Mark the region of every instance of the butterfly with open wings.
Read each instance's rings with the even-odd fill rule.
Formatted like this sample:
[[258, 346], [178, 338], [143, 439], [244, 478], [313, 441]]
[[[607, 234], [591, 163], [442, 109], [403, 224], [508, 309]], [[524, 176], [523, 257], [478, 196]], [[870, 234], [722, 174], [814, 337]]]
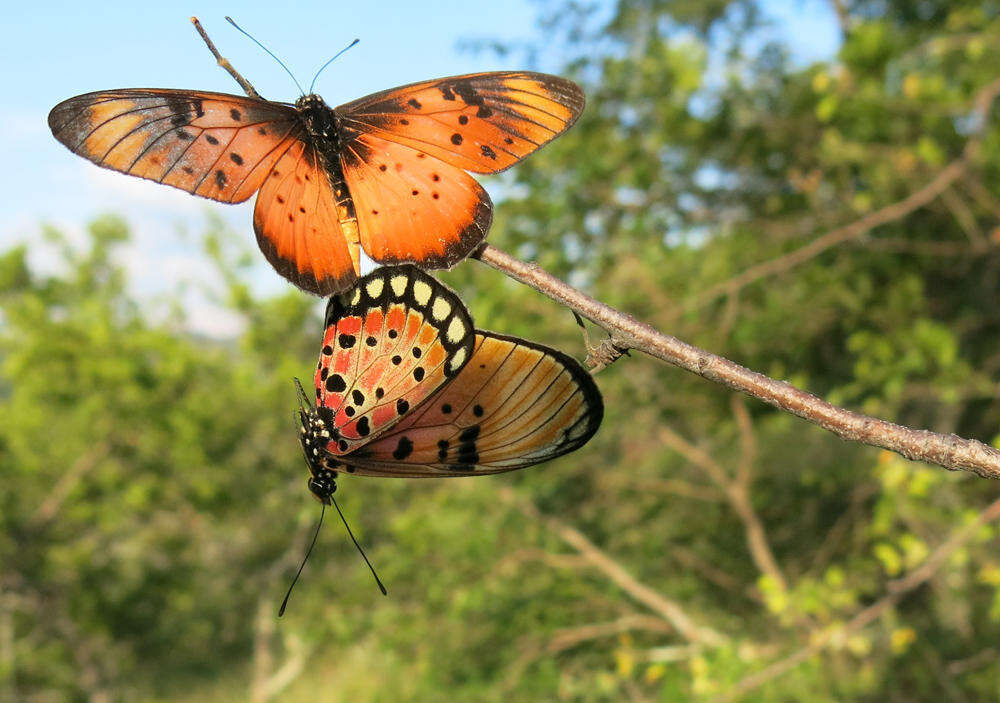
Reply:
[[74, 152], [103, 167], [169, 185], [219, 202], [240, 203], [258, 193], [252, 221], [260, 249], [279, 274], [306, 291], [323, 296], [348, 290], [360, 275], [359, 247], [380, 264], [411, 262], [424, 268], [448, 268], [463, 259], [485, 238], [492, 219], [492, 203], [486, 191], [466, 171], [487, 174], [503, 171], [565, 131], [583, 111], [584, 95], [574, 82], [547, 74], [515, 71], [470, 74], [420, 82], [380, 92], [331, 109], [317, 94], [303, 95], [293, 104], [219, 93], [161, 89], [131, 89], [94, 92], [70, 98], [53, 108], [47, 120], [54, 137]]

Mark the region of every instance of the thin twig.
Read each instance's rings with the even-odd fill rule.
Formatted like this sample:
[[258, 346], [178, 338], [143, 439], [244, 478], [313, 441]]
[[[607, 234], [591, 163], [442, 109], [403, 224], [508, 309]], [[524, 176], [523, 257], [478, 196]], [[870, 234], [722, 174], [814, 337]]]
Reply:
[[846, 37], [850, 30], [850, 16], [849, 11], [844, 0], [831, 0], [834, 7], [842, 33]]
[[984, 247], [986, 243], [986, 238], [970, 208], [952, 186], [941, 192], [942, 201], [965, 232], [971, 245], [977, 247]]
[[771, 549], [763, 524], [752, 505], [749, 495], [747, 484], [743, 481], [732, 479], [724, 469], [706, 452], [688, 442], [678, 434], [668, 427], [660, 427], [658, 438], [665, 444], [705, 471], [725, 494], [733, 510], [743, 524], [749, 552], [755, 565], [761, 573], [769, 577], [780, 590], [787, 591], [788, 587], [787, 582]]
[[217, 61], [218, 65], [228, 72], [238, 83], [247, 95], [252, 98], [263, 100], [262, 96], [257, 92], [250, 82], [239, 73], [226, 58], [222, 57], [202, 26], [197, 17], [191, 17], [191, 21], [208, 48]]
[[556, 630], [545, 649], [548, 654], [555, 654], [575, 647], [588, 641], [636, 630], [641, 630], [662, 633], [671, 633], [673, 628], [661, 618], [645, 615], [627, 615], [614, 621], [584, 625]]
[[656, 330], [650, 326], [579, 291], [534, 264], [524, 262], [488, 244], [483, 244], [472, 256], [477, 259], [566, 306], [608, 331], [619, 343], [756, 398], [815, 424], [846, 440], [859, 442], [888, 449], [912, 460], [932, 463], [951, 470], [966, 470], [987, 478], [1000, 478], [1000, 451], [978, 441], [924, 430], [916, 430], [838, 407], [785, 382], [775, 380]]
[[735, 701], [747, 693], [786, 673], [819, 652], [835, 637], [842, 639], [859, 631], [877, 619], [906, 595], [930, 579], [948, 559], [977, 533], [982, 526], [1000, 517], [1000, 498], [981, 512], [974, 521], [958, 529], [919, 566], [902, 578], [889, 584], [889, 593], [878, 601], [862, 610], [843, 626], [838, 628], [829, 628], [810, 637], [811, 644], [743, 679], [724, 695], [716, 699], [716, 703]]
[[105, 440], [92, 447], [87, 453], [80, 456], [61, 476], [31, 517], [28, 524], [32, 528], [36, 529], [49, 523], [56, 515], [70, 495], [85, 475], [94, 469], [110, 452], [110, 444]]
[[677, 632], [691, 642], [713, 646], [720, 646], [728, 640], [724, 635], [706, 626], [695, 623], [680, 605], [641, 582], [584, 536], [581, 532], [557, 519], [543, 514], [529, 501], [519, 498], [510, 487], [503, 487], [498, 490], [499, 497], [514, 505], [530, 518], [538, 522], [571, 546], [582, 556], [630, 596], [650, 609], [672, 625]]

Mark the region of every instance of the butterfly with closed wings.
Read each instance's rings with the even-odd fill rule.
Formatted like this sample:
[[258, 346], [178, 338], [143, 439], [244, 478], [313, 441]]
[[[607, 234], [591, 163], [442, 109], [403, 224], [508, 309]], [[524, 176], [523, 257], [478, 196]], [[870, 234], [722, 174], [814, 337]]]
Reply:
[[594, 436], [603, 416], [602, 398], [590, 374], [576, 360], [559, 351], [527, 340], [476, 329], [461, 299], [441, 283], [413, 266], [382, 267], [358, 281], [351, 291], [329, 299], [323, 345], [314, 378], [315, 402], [300, 391], [301, 442], [310, 470], [309, 488], [320, 501], [329, 504], [337, 472], [384, 477], [429, 477], [485, 475], [525, 468], [576, 450]]
[[[465, 305], [450, 289], [412, 265], [380, 268], [359, 280], [351, 290], [328, 301], [323, 343], [314, 378], [315, 400], [308, 397], [296, 379], [299, 396], [300, 442], [310, 474], [307, 487], [323, 505], [334, 505], [383, 594], [387, 592], [334, 500], [338, 472], [381, 477], [433, 477], [485, 475], [521, 469], [564, 455], [583, 446], [596, 433], [603, 416], [603, 400], [591, 376], [576, 360], [552, 348], [515, 337], [475, 329]], [[302, 563], [278, 612], [281, 616], [306, 560]], [[311, 551], [322, 523], [322, 515], [306, 557]]]
[[486, 191], [466, 171], [491, 175], [507, 169], [566, 130], [583, 111], [585, 96], [575, 83], [555, 76], [521, 70], [469, 74], [420, 82], [376, 93], [331, 109], [318, 94], [305, 94], [292, 104], [221, 93], [164, 89], [125, 89], [87, 93], [59, 103], [48, 115], [49, 128], [62, 145], [102, 167], [165, 184], [217, 201], [237, 204], [258, 193], [252, 222], [261, 251], [279, 274], [306, 291], [323, 296], [348, 290], [361, 274], [359, 248], [382, 265], [409, 262], [424, 268], [448, 268], [466, 257], [486, 236], [492, 217], [492, 203]]

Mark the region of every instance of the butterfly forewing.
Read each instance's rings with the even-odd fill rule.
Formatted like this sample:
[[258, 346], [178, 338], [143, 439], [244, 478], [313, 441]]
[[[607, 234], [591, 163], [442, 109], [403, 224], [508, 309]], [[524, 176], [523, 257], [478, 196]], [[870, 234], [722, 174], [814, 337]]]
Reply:
[[361, 244], [372, 259], [385, 264], [415, 262], [425, 267], [444, 268], [459, 262], [486, 237], [492, 218], [492, 204], [486, 191], [464, 171], [409, 147], [368, 134], [359, 136], [344, 148], [342, 160], [345, 179], [354, 199]]
[[603, 415], [603, 402], [591, 376], [575, 360], [553, 349], [516, 338], [477, 330], [474, 355], [458, 375], [432, 397], [391, 428], [342, 460], [350, 465], [356, 473], [381, 476], [460, 476], [497, 473], [521, 468], [552, 459], [581, 447], [596, 432]]
[[411, 412], [460, 371], [470, 358], [474, 341], [472, 320], [459, 298], [438, 281], [411, 266], [380, 268], [363, 278], [348, 293], [331, 298], [327, 309], [326, 330], [315, 380], [318, 410], [332, 436], [326, 450], [336, 455], [346, 454], [377, 437]]
[[479, 173], [496, 173], [513, 165], [566, 130], [582, 112], [586, 99], [576, 83], [555, 76], [530, 72], [492, 72], [465, 75], [421, 82], [371, 95], [336, 108], [346, 131], [359, 134], [370, 133], [394, 142], [406, 145], [460, 168]]
[[131, 89], [99, 92], [74, 97], [59, 104], [49, 113], [49, 125], [55, 137], [72, 151], [103, 167], [170, 185], [201, 196], [224, 202], [240, 202], [246, 200], [259, 188], [271, 166], [289, 146], [301, 139], [301, 125], [292, 106], [224, 94], [189, 91], [148, 89]]

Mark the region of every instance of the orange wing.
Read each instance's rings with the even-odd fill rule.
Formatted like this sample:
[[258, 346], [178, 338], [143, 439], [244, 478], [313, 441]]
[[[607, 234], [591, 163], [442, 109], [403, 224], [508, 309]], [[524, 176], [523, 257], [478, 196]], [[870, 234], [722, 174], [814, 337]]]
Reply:
[[302, 129], [293, 106], [225, 94], [193, 91], [150, 89], [129, 89], [91, 93], [70, 98], [53, 108], [47, 119], [54, 136], [72, 151], [103, 167], [170, 185], [194, 194], [220, 201], [233, 203], [245, 201], [260, 187], [270, 169], [289, 147], [300, 140]]
[[[371, 134], [396, 143], [408, 146], [460, 168], [477, 173], [496, 173], [513, 165], [566, 130], [582, 112], [586, 100], [579, 86], [569, 80], [546, 74], [519, 71], [470, 74], [416, 83], [371, 95], [338, 107], [336, 111], [344, 131], [358, 135]], [[350, 136], [344, 141], [350, 145]]]
[[446, 268], [463, 259], [486, 237], [492, 218], [492, 204], [487, 193], [474, 179], [462, 170], [407, 146], [383, 139], [373, 134], [362, 134], [344, 146], [341, 155], [344, 177], [353, 199], [361, 245], [371, 258], [385, 264], [412, 262], [426, 268]]
[[473, 355], [464, 368], [439, 392], [370, 443], [337, 460], [349, 465], [346, 471], [363, 475], [405, 477], [466, 476], [506, 472], [543, 462], [578, 449], [594, 435], [603, 417], [603, 400], [591, 376], [576, 360], [556, 350], [513, 337], [477, 330]]
[[345, 290], [354, 283], [359, 265], [357, 241], [348, 239], [339, 221], [334, 195], [326, 169], [312, 147], [297, 139], [280, 156], [270, 169], [258, 195], [254, 212], [254, 228], [261, 251], [278, 273], [302, 289], [321, 296]]

